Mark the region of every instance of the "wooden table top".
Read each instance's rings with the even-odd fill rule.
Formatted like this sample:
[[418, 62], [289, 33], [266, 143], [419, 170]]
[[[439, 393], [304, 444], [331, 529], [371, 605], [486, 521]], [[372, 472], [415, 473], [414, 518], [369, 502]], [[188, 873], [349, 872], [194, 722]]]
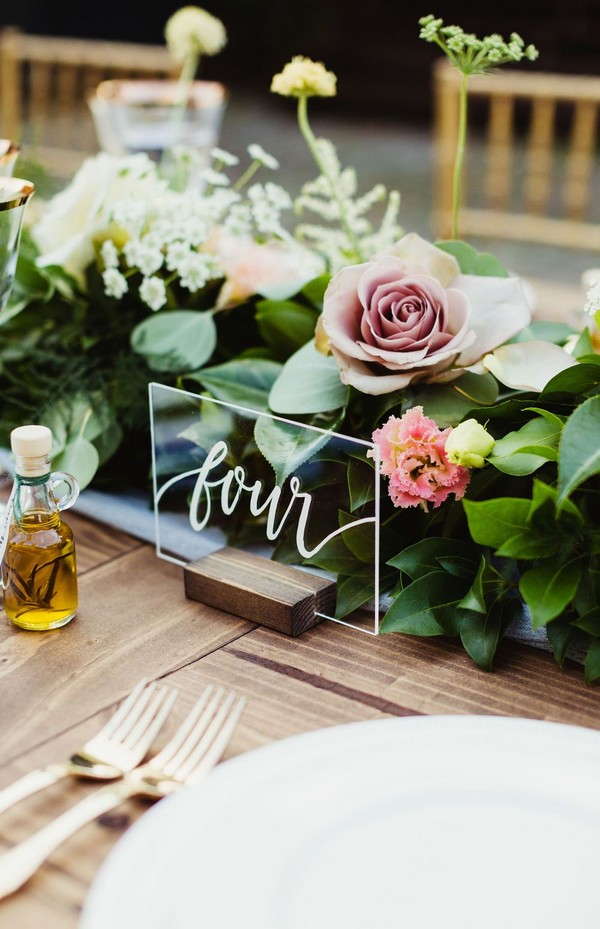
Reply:
[[[423, 714], [488, 714], [526, 717], [600, 728], [600, 688], [585, 686], [579, 665], [559, 670], [548, 652], [508, 642], [502, 645], [494, 673], [481, 672], [454, 642], [393, 635], [374, 638], [326, 620], [295, 640], [184, 597], [182, 568], [156, 558], [153, 546], [73, 514], [69, 518], [77, 543], [80, 578], [80, 609], [74, 621], [63, 629], [45, 633], [23, 632], [12, 627], [3, 615], [0, 625], [0, 667], [2, 710], [0, 717], [0, 788], [39, 765], [63, 760], [99, 729], [120, 701], [142, 677], [165, 680], [179, 689], [179, 699], [163, 738], [167, 738], [208, 682], [216, 683], [248, 695], [248, 705], [228, 751], [230, 756], [297, 733], [359, 720]], [[102, 861], [129, 824], [148, 807], [134, 800], [87, 826], [60, 848], [23, 890], [0, 903], [0, 929], [75, 929], [87, 890]], [[32, 796], [0, 817], [0, 847], [8, 847], [96, 788], [89, 783], [70, 779]]]

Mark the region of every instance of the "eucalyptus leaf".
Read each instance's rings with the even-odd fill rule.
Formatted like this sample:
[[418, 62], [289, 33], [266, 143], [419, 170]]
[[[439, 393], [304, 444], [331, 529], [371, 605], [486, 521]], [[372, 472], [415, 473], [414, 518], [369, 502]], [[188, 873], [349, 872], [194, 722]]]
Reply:
[[260, 416], [256, 422], [254, 436], [259, 451], [270, 464], [275, 472], [277, 483], [281, 485], [307, 461], [330, 441], [331, 437], [329, 433], [308, 429], [304, 426]]
[[558, 480], [559, 498], [559, 506], [582, 483], [600, 472], [600, 443], [597, 439], [600, 435], [600, 396], [594, 396], [583, 402], [573, 413], [566, 422], [562, 435], [559, 450]]
[[348, 388], [341, 382], [336, 361], [332, 356], [326, 356], [317, 351], [313, 342], [309, 342], [288, 359], [272, 387], [269, 397], [269, 406], [276, 413], [301, 415], [324, 412], [345, 407], [348, 395]]
[[535, 320], [518, 332], [510, 341], [513, 342], [525, 342], [535, 340], [539, 340], [559, 345], [562, 345], [575, 331], [572, 327], [564, 323], [544, 320]]
[[440, 427], [455, 426], [465, 418], [473, 409], [482, 404], [486, 405], [494, 403], [498, 395], [498, 384], [495, 378], [490, 374], [475, 375], [467, 372], [450, 385], [429, 385], [416, 393], [413, 404], [422, 406], [425, 414], [434, 420]]
[[188, 310], [169, 310], [156, 313], [137, 325], [131, 334], [131, 346], [134, 351], [144, 357], [150, 368], [160, 372], [183, 372], [200, 368], [211, 356], [215, 348], [217, 339], [215, 323], [211, 313]]
[[77, 479], [80, 489], [84, 489], [91, 481], [95, 475], [99, 465], [99, 453], [95, 446], [81, 435], [68, 441], [61, 453], [53, 459], [52, 464], [53, 470], [64, 471], [72, 475]]
[[217, 399], [260, 412], [267, 410], [269, 392], [281, 371], [281, 366], [278, 362], [264, 359], [236, 359], [217, 366], [205, 368], [199, 372], [187, 375], [186, 379], [200, 383]]
[[471, 274], [479, 276], [508, 277], [509, 273], [501, 262], [492, 254], [478, 251], [467, 243], [461, 240], [448, 240], [435, 243], [437, 247], [455, 257], [463, 274]]

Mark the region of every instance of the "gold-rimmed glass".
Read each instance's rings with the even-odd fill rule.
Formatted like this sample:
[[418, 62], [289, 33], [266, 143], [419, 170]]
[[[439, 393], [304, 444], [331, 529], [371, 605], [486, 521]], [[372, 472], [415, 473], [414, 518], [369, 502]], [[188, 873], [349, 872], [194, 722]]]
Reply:
[[18, 256], [19, 246], [23, 220], [26, 206], [35, 189], [34, 184], [24, 179], [8, 177], [1, 177], [0, 182], [0, 313], [5, 309], [13, 284]]
[[20, 153], [20, 147], [10, 139], [6, 139], [0, 138], [0, 177], [12, 177], [16, 161]]

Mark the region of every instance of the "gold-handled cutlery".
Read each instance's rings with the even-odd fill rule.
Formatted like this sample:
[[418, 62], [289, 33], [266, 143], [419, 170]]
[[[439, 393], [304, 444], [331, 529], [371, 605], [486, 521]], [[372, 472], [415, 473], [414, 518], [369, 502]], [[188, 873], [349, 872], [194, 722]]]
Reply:
[[156, 682], [149, 684], [143, 678], [119, 707], [103, 728], [70, 757], [67, 761], [48, 765], [30, 772], [0, 792], [0, 813], [32, 794], [68, 776], [78, 776], [99, 780], [115, 780], [141, 763], [151, 747], [166, 719], [176, 698], [177, 692], [167, 687], [159, 687]]
[[225, 695], [222, 688], [216, 689], [210, 684], [174, 735], [161, 751], [148, 762], [125, 774], [119, 782], [105, 786], [93, 793], [22, 842], [0, 855], [0, 899], [12, 893], [27, 881], [58, 846], [85, 824], [134, 796], [144, 796], [156, 800], [171, 794], [185, 785], [198, 784], [219, 760], [229, 743], [246, 702], [245, 698], [232, 693]]

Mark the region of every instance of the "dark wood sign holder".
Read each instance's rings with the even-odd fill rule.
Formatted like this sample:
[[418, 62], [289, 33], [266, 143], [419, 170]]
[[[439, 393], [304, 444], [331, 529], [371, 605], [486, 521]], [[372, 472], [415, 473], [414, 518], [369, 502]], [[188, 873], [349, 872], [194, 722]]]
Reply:
[[227, 611], [290, 636], [298, 636], [322, 620], [318, 613], [333, 615], [336, 599], [336, 584], [331, 581], [290, 566], [277, 563], [266, 558], [234, 548], [227, 547], [184, 566], [184, 584], [187, 597]]

